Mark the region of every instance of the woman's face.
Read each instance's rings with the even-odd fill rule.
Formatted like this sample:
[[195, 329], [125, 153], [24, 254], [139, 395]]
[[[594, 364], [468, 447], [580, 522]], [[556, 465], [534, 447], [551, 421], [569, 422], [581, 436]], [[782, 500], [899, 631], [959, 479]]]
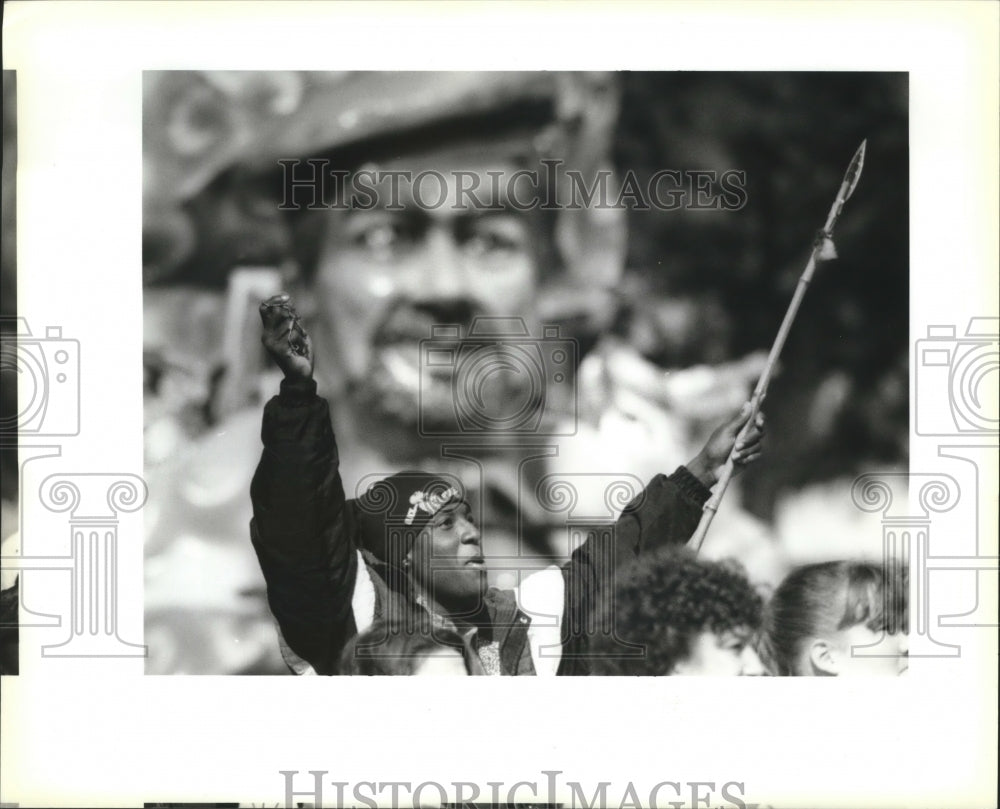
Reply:
[[432, 518], [427, 529], [421, 532], [408, 557], [411, 576], [435, 602], [453, 607], [460, 607], [473, 611], [480, 608], [488, 585], [479, 529], [468, 504], [463, 501], [445, 505]]
[[846, 676], [897, 675], [901, 674], [908, 669], [908, 636], [902, 632], [890, 633], [883, 631], [875, 631], [862, 624], [858, 624], [840, 632], [841, 649], [841, 674]]

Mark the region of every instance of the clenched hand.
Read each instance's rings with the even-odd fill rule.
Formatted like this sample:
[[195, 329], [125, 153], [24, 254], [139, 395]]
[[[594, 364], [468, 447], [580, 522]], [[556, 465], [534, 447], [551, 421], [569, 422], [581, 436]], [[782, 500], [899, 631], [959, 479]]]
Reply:
[[265, 348], [284, 374], [285, 378], [292, 380], [307, 380], [312, 378], [314, 360], [311, 339], [302, 326], [289, 295], [283, 293], [274, 296], [261, 303], [259, 309], [263, 326], [261, 340]]

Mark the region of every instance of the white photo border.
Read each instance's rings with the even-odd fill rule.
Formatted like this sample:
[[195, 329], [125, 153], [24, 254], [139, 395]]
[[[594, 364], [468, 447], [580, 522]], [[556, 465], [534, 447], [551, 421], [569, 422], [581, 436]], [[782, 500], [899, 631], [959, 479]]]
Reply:
[[[80, 398], [89, 429], [59, 442], [61, 472], [142, 472], [141, 106], [143, 69], [505, 69], [545, 69], [906, 71], [910, 86], [911, 345], [933, 324], [964, 324], [998, 312], [998, 5], [983, 3], [922, 3], [431, 4], [31, 2], [5, 6], [3, 68], [17, 70], [18, 156], [18, 311], [39, 329], [54, 323], [87, 348]], [[143, 676], [143, 659], [52, 659], [31, 651], [50, 641], [43, 628], [22, 628], [21, 675], [3, 679], [1, 800], [25, 806], [141, 805], [143, 801], [239, 801], [246, 805], [285, 805], [285, 771], [326, 773], [327, 782], [545, 782], [544, 770], [589, 787], [610, 780], [616, 806], [627, 782], [646, 794], [657, 781], [741, 783], [745, 803], [778, 806], [979, 806], [995, 799], [997, 642], [995, 630], [961, 629], [962, 657], [916, 666], [898, 683], [756, 678], [719, 682], [697, 678], [448, 681], [297, 678]], [[142, 511], [120, 518], [121, 637], [142, 642]], [[996, 454], [978, 469], [980, 514], [958, 515], [949, 530], [980, 531], [983, 555], [996, 557]], [[911, 434], [911, 470], [941, 470], [944, 440]], [[63, 605], [68, 580], [55, 574], [39, 602]], [[47, 519], [40, 505], [25, 501], [24, 523]]]

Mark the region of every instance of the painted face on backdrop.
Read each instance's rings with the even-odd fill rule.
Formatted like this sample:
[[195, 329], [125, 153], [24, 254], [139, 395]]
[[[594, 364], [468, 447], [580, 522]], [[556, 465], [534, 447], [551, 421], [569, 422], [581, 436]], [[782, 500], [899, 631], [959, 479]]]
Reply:
[[[425, 419], [453, 419], [452, 367], [421, 365], [421, 341], [433, 337], [433, 326], [458, 324], [465, 334], [477, 316], [520, 317], [533, 329], [540, 235], [535, 214], [511, 208], [507, 182], [516, 170], [513, 162], [453, 151], [396, 159], [360, 169], [383, 172], [384, 181], [363, 201], [376, 203], [368, 210], [332, 210], [320, 256], [315, 286], [320, 319], [330, 332], [330, 358], [330, 373], [354, 388], [355, 400], [377, 415], [390, 416], [403, 424], [415, 424], [421, 407]], [[517, 397], [518, 375], [499, 368], [481, 392], [483, 406]], [[518, 200], [529, 200], [533, 188], [526, 182], [515, 186]], [[474, 186], [484, 209], [477, 209], [464, 189]], [[393, 180], [391, 172], [406, 171], [409, 179]]]

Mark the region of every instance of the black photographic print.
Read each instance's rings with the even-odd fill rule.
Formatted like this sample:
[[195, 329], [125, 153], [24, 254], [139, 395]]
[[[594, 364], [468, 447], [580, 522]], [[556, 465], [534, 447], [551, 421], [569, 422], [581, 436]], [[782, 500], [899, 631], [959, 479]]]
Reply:
[[[145, 72], [144, 77], [144, 412], [146, 473], [157, 506], [147, 529], [146, 623], [149, 673], [398, 673], [390, 658], [428, 655], [402, 646], [363, 664], [351, 641], [423, 634], [422, 624], [455, 632], [456, 673], [574, 673], [817, 673], [820, 663], [761, 645], [794, 642], [762, 636], [765, 600], [795, 567], [838, 562], [809, 587], [835, 590], [857, 574], [877, 579], [892, 556], [859, 518], [851, 487], [871, 467], [905, 470], [908, 462], [908, 130], [906, 73], [501, 72], [487, 73]], [[424, 547], [406, 513], [435, 475], [469, 514], [457, 537]], [[694, 548], [692, 526], [730, 452], [715, 431], [739, 433], [746, 423], [753, 446], [703, 548]], [[631, 586], [613, 584], [629, 563], [661, 570], [639, 589], [662, 588], [655, 615], [644, 615]], [[298, 452], [277, 458], [265, 408], [275, 395], [273, 419], [298, 423]], [[647, 655], [641, 625], [678, 633], [681, 638]], [[876, 660], [892, 675], [906, 667], [904, 642]], [[774, 340], [800, 286], [784, 351]], [[219, 569], [189, 575], [192, 552]], [[301, 571], [325, 566], [323, 582], [308, 582]], [[879, 596], [860, 609], [886, 613]], [[300, 383], [316, 392], [277, 394]], [[800, 593], [786, 609], [807, 610]], [[733, 565], [726, 575], [701, 562]]]

